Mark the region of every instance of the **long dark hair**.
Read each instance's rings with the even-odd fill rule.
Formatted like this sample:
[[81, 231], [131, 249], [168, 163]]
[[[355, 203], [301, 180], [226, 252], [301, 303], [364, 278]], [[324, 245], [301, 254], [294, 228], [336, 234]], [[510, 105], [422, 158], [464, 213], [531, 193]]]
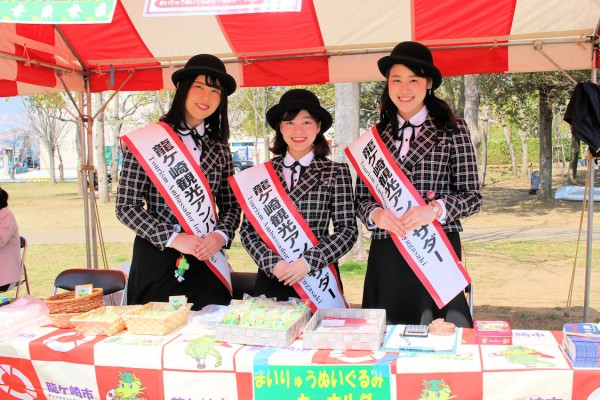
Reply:
[[[424, 102], [435, 126], [440, 129], [450, 131], [458, 129], [455, 116], [447, 103], [443, 100], [435, 96], [435, 92], [431, 90], [427, 90]], [[379, 132], [383, 131], [389, 123], [395, 131], [399, 129], [397, 116], [398, 109], [389, 96], [389, 69], [386, 74], [386, 84], [381, 96], [380, 102], [381, 106], [380, 117], [380, 121], [376, 125]], [[431, 79], [424, 70], [404, 65], [409, 69], [417, 76], [424, 78]]]
[[0, 188], [0, 209], [2, 209], [8, 207], [8, 200], [9, 196], [7, 192], [4, 189]]
[[[315, 157], [324, 158], [330, 155], [331, 151], [329, 144], [327, 141], [323, 132], [319, 132], [316, 136], [313, 146], [313, 150]], [[283, 155], [286, 153], [288, 146], [284, 139], [280, 129], [280, 124], [277, 124], [275, 131], [276, 134], [270, 151], [277, 155]], [[289, 110], [284, 113], [281, 118], [281, 121], [291, 121], [296, 117], [301, 110]], [[321, 123], [320, 119], [310, 111], [306, 110], [313, 119], [319, 123]]]
[[[218, 142], [227, 143], [230, 135], [228, 119], [228, 96], [227, 89], [222, 85], [216, 77], [210, 75], [206, 75], [206, 83], [209, 87], [218, 88], [221, 92], [219, 106], [215, 112], [205, 119], [204, 123], [206, 132], [211, 139]], [[179, 81], [177, 87], [173, 101], [170, 109], [162, 118], [163, 121], [171, 125], [176, 129], [185, 130], [190, 129], [186, 122], [185, 115], [185, 103], [189, 92], [197, 76]]]

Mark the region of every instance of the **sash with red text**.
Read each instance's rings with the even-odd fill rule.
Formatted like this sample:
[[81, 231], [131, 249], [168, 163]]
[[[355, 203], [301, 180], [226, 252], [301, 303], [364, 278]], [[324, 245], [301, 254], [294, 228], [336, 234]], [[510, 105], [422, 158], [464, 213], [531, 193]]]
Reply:
[[[271, 162], [265, 163], [245, 170], [229, 177], [229, 181], [245, 215], [268, 247], [286, 261], [290, 263], [301, 257], [303, 252], [317, 245], [318, 240], [290, 198], [277, 176]], [[294, 289], [302, 299], [310, 301], [310, 305], [313, 312], [320, 308], [349, 308], [341, 291], [338, 275], [333, 265], [315, 272], [311, 271], [301, 282], [294, 285]]]
[[[394, 242], [403, 256], [435, 301], [438, 307], [442, 308], [470, 283], [470, 277], [451, 245], [440, 223], [437, 220], [430, 224], [408, 233], [404, 239], [400, 239], [397, 235], [390, 233]], [[394, 212], [399, 217], [414, 205], [425, 205], [424, 201], [416, 189], [397, 164], [394, 157], [382, 141], [375, 127], [358, 138], [346, 148], [345, 152], [359, 175], [375, 199], [381, 206]]]
[[[186, 233], [203, 237], [213, 231], [217, 220], [217, 216], [212, 193], [208, 181], [188, 149], [182, 143], [178, 136], [168, 124], [159, 122], [123, 135], [122, 139], [163, 197], [173, 212], [182, 228]], [[208, 266], [228, 289], [232, 293], [230, 273], [231, 269], [224, 253], [220, 250], [206, 262]]]

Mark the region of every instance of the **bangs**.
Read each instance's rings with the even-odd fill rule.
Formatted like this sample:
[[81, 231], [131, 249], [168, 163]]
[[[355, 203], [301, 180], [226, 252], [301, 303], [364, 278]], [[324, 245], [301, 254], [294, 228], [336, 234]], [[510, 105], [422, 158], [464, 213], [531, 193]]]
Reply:
[[206, 83], [209, 87], [212, 87], [221, 90], [223, 90], [223, 87], [220, 82], [219, 79], [211, 75], [205, 75], [205, 79]]

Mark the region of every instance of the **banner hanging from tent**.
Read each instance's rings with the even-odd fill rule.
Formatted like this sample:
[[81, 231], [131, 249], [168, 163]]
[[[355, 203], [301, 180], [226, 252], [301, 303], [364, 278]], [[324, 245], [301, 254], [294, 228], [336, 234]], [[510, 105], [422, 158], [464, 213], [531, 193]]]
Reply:
[[302, 0], [197, 0], [193, 1], [173, 0], [169, 1], [165, 0], [146, 0], [144, 11], [144, 16], [176, 16], [209, 15], [245, 14], [278, 12], [299, 12], [301, 9]]
[[112, 20], [117, 0], [89, 1], [73, 0], [45, 1], [41, 2], [37, 0], [24, 0], [17, 2], [8, 2], [4, 1], [0, 2], [0, 23], [24, 23], [47, 24], [91, 24], [110, 23]]

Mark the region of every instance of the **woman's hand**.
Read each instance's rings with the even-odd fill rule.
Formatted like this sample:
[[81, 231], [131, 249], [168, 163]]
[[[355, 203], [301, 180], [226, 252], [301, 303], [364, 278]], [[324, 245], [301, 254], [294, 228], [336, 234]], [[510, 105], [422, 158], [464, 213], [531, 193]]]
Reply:
[[419, 229], [423, 226], [427, 225], [431, 223], [436, 219], [436, 215], [433, 209], [430, 205], [424, 205], [420, 206], [415, 206], [411, 207], [408, 211], [399, 218], [400, 222], [406, 226], [408, 231]]
[[283, 265], [278, 269], [277, 274], [275, 271], [278, 267], [282, 261], [277, 263], [273, 270], [274, 274], [278, 279], [282, 283], [287, 286], [291, 286], [301, 281], [308, 272], [307, 263], [303, 258], [301, 258], [287, 265]]
[[392, 211], [382, 208], [378, 208], [372, 212], [371, 217], [372, 220], [378, 228], [386, 230], [396, 234], [400, 237], [404, 237], [408, 229], [404, 223], [402, 222], [400, 218], [396, 217]]
[[206, 261], [211, 257], [225, 245], [225, 238], [220, 234], [216, 232], [212, 232], [203, 238], [200, 238], [201, 241], [199, 245], [196, 249], [194, 254], [199, 260]]
[[272, 271], [274, 276], [279, 280], [281, 280], [281, 277], [289, 266], [288, 262], [284, 260], [281, 260], [274, 266]]
[[179, 233], [175, 238], [171, 244], [171, 247], [178, 251], [182, 253], [191, 255], [196, 256], [196, 249], [199, 248], [202, 239], [199, 237], [194, 235], [190, 235], [183, 233]]

